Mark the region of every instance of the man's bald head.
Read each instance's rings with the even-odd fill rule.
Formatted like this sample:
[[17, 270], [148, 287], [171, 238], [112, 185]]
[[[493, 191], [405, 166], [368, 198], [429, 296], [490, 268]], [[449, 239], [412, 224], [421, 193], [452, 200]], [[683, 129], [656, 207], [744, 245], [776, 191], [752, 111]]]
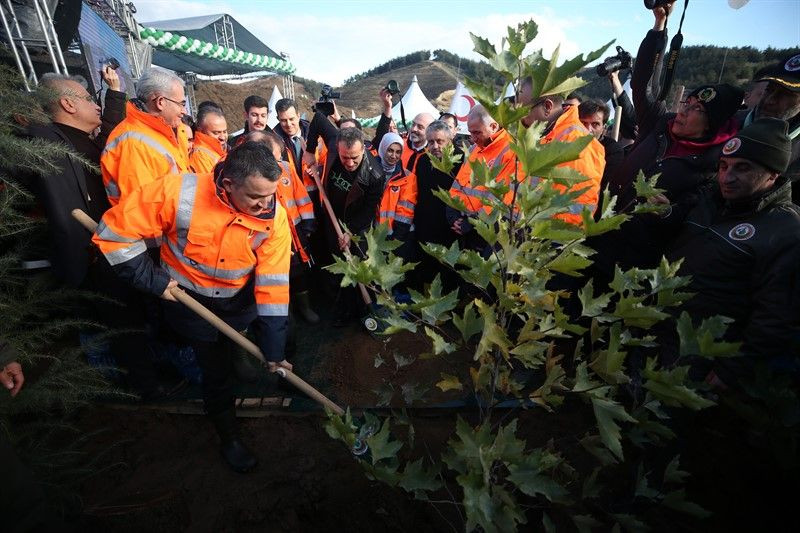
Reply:
[[415, 150], [420, 150], [425, 147], [427, 142], [426, 137], [426, 128], [434, 121], [434, 117], [429, 113], [420, 113], [414, 117], [408, 136], [408, 138]]
[[42, 76], [40, 83], [40, 89], [43, 105], [50, 116], [53, 122], [67, 125], [88, 133], [100, 126], [101, 122], [101, 108], [94, 100], [85, 87], [85, 80], [80, 77], [49, 73]]

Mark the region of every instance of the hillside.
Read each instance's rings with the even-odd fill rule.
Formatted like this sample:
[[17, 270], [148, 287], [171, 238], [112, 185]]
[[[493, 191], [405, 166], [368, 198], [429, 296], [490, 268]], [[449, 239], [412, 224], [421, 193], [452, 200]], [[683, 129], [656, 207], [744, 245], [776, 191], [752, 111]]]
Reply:
[[[223, 82], [201, 82], [196, 85], [195, 94], [197, 101], [212, 100], [221, 105], [227, 119], [229, 132], [232, 132], [242, 128], [244, 124], [242, 103], [246, 97], [253, 94], [259, 95], [268, 100], [275, 86], [283, 93], [283, 78], [279, 76], [270, 76], [238, 84]], [[319, 85], [312, 81], [300, 80], [296, 78], [294, 83], [295, 97], [298, 107], [298, 111], [301, 115], [305, 112], [309, 117], [311, 114], [311, 107], [318, 98], [319, 94]], [[350, 107], [340, 107], [349, 117]], [[309, 85], [308, 89], [305, 84]]]
[[[436, 105], [435, 101], [442, 92], [454, 89], [456, 84], [456, 72], [450, 66], [438, 61], [425, 60], [416, 64], [400, 67], [390, 72], [371, 76], [348, 83], [338, 89], [342, 94], [341, 105], [346, 107], [356, 109], [357, 116], [372, 117], [381, 113], [381, 105], [378, 99], [379, 92], [391, 78], [397, 82], [402, 94], [408, 88], [414, 75], [418, 78], [419, 85], [426, 97]], [[441, 111], [447, 111], [445, 106]]]

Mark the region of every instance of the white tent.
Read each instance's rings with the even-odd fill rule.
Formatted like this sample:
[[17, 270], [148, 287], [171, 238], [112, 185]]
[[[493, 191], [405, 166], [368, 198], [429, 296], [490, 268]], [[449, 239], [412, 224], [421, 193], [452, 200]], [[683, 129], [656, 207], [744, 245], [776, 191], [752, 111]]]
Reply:
[[269, 99], [268, 104], [269, 114], [268, 112], [267, 124], [269, 128], [274, 128], [278, 124], [277, 113], [275, 109], [275, 106], [278, 101], [283, 98], [277, 86], [274, 86], [273, 91]]
[[468, 89], [459, 81], [454, 92], [448, 112], [456, 116], [457, 120], [457, 132], [463, 134], [468, 134], [467, 119], [468, 112], [476, 105], [476, 102]]
[[499, 104], [504, 98], [507, 98], [512, 97], [516, 95], [516, 90], [515, 92], [514, 84], [510, 82], [507, 86], [505, 91], [504, 94], [495, 101], [495, 104]]
[[[440, 111], [432, 105], [420, 88], [416, 74], [414, 76], [411, 83], [401, 100], [404, 109], [405, 117], [409, 127], [414, 118], [417, 114], [426, 112], [431, 114], [436, 119], [440, 115]], [[392, 117], [399, 126], [401, 122], [400, 102], [392, 108]]]

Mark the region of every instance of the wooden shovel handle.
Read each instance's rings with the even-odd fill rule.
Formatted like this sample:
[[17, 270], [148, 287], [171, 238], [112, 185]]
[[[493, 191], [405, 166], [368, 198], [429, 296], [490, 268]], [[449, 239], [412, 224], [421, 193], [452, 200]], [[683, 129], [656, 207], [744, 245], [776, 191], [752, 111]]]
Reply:
[[[338, 220], [328, 199], [318, 175], [312, 175], [319, 192], [320, 199], [330, 219], [338, 238], [341, 238], [344, 233]], [[366, 305], [372, 305], [372, 298], [364, 285], [358, 282], [358, 287], [362, 298]], [[344, 251], [345, 257], [349, 260], [352, 256], [349, 249]]]
[[[169, 291], [175, 299], [193, 311], [249, 353], [264, 363], [266, 361], [260, 349], [242, 334], [223, 321], [207, 308], [180, 288], [174, 287]], [[298, 376], [289, 370], [282, 367], [276, 372], [288, 381], [316, 401], [338, 415], [342, 415], [346, 412], [340, 407]], [[76, 209], [72, 211], [73, 217], [77, 220], [89, 231], [95, 232], [98, 224], [82, 210]]]

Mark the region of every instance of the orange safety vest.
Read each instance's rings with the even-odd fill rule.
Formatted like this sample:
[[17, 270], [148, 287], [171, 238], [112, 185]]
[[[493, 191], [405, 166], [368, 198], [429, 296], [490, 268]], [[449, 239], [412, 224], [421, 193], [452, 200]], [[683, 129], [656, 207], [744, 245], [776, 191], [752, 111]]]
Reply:
[[202, 132], [198, 130], [194, 135], [194, 147], [190, 155], [189, 160], [191, 168], [195, 173], [202, 174], [213, 172], [214, 168], [219, 161], [224, 157], [226, 153], [218, 139]]
[[100, 160], [102, 176], [108, 198], [112, 206], [117, 204], [120, 199], [150, 182], [169, 174], [183, 173], [189, 171], [188, 138], [179, 130], [178, 136], [161, 118], [139, 110], [136, 106], [128, 102], [126, 109], [126, 118], [115, 127], [108, 139]]
[[282, 174], [278, 180], [277, 198], [286, 211], [291, 224], [292, 238], [295, 248], [305, 262], [309, 262], [309, 257], [300, 240], [296, 228], [303, 220], [314, 220], [314, 208], [308, 193], [297, 175], [295, 168], [285, 161], [278, 161], [282, 169]]
[[[511, 137], [504, 128], [493, 135], [490, 144], [483, 148], [476, 146], [471, 151], [467, 160], [461, 167], [453, 182], [450, 191], [451, 197], [459, 199], [463, 202], [467, 209], [466, 215], [475, 215], [482, 209], [488, 214], [492, 208], [484, 200], [493, 197], [491, 192], [484, 186], [471, 184], [472, 170], [469, 162], [484, 161], [491, 169], [500, 166], [501, 170], [497, 177], [497, 181], [509, 184], [514, 177], [516, 157], [510, 146]], [[511, 202], [513, 187], [504, 199], [507, 204]]]
[[[559, 214], [558, 218], [570, 223], [578, 225], [582, 224], [581, 212], [585, 206], [593, 214], [598, 205], [602, 177], [605, 167], [605, 150], [601, 143], [593, 138], [588, 146], [581, 151], [577, 160], [561, 163], [558, 167], [571, 168], [586, 176], [587, 180], [573, 185], [569, 190], [578, 190], [589, 187], [586, 191], [577, 198], [567, 213]], [[577, 106], [570, 106], [556, 121], [552, 130], [540, 140], [541, 145], [556, 141], [568, 143], [590, 134], [579, 120]], [[554, 187], [563, 191], [568, 191], [567, 187], [555, 183]], [[532, 177], [531, 187], [535, 186], [540, 178]]]
[[229, 298], [235, 296], [255, 274], [255, 298], [259, 315], [281, 317], [288, 315], [291, 236], [285, 209], [277, 202], [270, 217], [258, 218], [238, 211], [230, 204], [224, 191], [215, 184], [213, 174], [185, 174], [168, 176], [150, 183], [124, 197], [121, 203], [107, 211], [92, 238], [112, 266], [127, 262], [147, 252], [145, 241], [163, 238], [160, 253], [162, 267], [183, 287], [210, 298]]
[[413, 232], [414, 213], [418, 195], [417, 178], [415, 174], [404, 169], [390, 178], [386, 183], [379, 207], [377, 220], [379, 224], [387, 221], [390, 235], [393, 231], [393, 225], [395, 221], [407, 224]]

